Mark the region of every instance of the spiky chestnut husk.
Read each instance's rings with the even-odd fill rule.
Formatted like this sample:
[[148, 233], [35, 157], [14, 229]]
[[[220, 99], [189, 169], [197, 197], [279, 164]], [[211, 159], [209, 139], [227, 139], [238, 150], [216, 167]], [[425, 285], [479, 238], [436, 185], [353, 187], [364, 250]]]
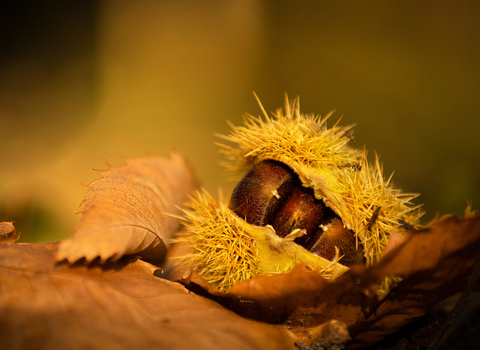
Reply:
[[[221, 145], [228, 159], [225, 164], [230, 173], [243, 174], [256, 164], [265, 160], [274, 160], [285, 164], [297, 174], [303, 186], [313, 189], [316, 199], [321, 200], [339, 216], [345, 227], [354, 232], [357, 248], [362, 247], [367, 266], [374, 264], [380, 259], [392, 232], [400, 233], [415, 225], [422, 214], [418, 206], [412, 206], [410, 201], [418, 195], [404, 194], [383, 177], [383, 171], [377, 156], [373, 167], [367, 160], [365, 148], [362, 152], [348, 146], [352, 136], [346, 133], [354, 126], [341, 127], [336, 124], [328, 129], [326, 123], [331, 114], [323, 118], [301, 114], [298, 99], [290, 104], [286, 98], [285, 111], [277, 110], [273, 117], [269, 117], [259, 101], [265, 119], [246, 115], [244, 127], [231, 125], [231, 135], [221, 137], [236, 144], [236, 147]], [[278, 237], [271, 226], [260, 227], [248, 224], [229, 209], [222, 201], [218, 203], [204, 191], [194, 197], [186, 211], [186, 224], [190, 233], [178, 240], [189, 243], [194, 250], [184, 261], [207, 281], [214, 284], [222, 291], [226, 291], [239, 282], [257, 275], [267, 275], [289, 271], [297, 264], [303, 262], [315, 270], [320, 270], [326, 278], [333, 279], [349, 269], [339, 263], [338, 252], [332, 261], [316, 256], [292, 241], [304, 233], [297, 229], [285, 238]], [[381, 296], [386, 294], [395, 277], [388, 277], [377, 294]]]

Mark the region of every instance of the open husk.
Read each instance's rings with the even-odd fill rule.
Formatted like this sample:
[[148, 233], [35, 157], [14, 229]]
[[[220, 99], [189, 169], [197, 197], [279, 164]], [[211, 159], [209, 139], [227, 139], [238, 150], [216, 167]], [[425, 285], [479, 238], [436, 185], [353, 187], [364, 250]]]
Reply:
[[[347, 133], [353, 126], [339, 127], [338, 123], [329, 129], [326, 122], [330, 115], [323, 117], [301, 114], [298, 99], [291, 103], [286, 99], [285, 110], [280, 109], [270, 118], [262, 107], [264, 119], [246, 115], [244, 127], [231, 125], [232, 130], [229, 136], [218, 135], [225, 140], [232, 142], [236, 146], [222, 145], [222, 152], [227, 156], [226, 167], [233, 174], [242, 175], [256, 163], [269, 159], [279, 161], [289, 166], [299, 177], [303, 186], [313, 188], [316, 198], [320, 199], [340, 217], [347, 228], [355, 232], [357, 248], [362, 248], [367, 266], [373, 265], [380, 260], [392, 233], [400, 233], [413, 229], [422, 214], [418, 206], [413, 206], [410, 201], [417, 195], [403, 193], [392, 186], [391, 177], [384, 180], [382, 167], [376, 157], [374, 165], [368, 163], [366, 150], [361, 151], [350, 147], [351, 135]], [[301, 233], [294, 231], [285, 238], [278, 237], [271, 226], [260, 227], [248, 224], [232, 212], [223, 201], [217, 202], [204, 190], [193, 197], [186, 212], [186, 224], [189, 233], [177, 239], [191, 245], [192, 252], [184, 257], [184, 263], [222, 291], [226, 291], [239, 282], [255, 276], [289, 272], [299, 263], [305, 263], [311, 270], [320, 270], [326, 279], [334, 279], [349, 269], [340, 264], [338, 254], [332, 262], [314, 255], [292, 241]], [[396, 278], [392, 276], [386, 278], [378, 292], [381, 297], [385, 295]]]

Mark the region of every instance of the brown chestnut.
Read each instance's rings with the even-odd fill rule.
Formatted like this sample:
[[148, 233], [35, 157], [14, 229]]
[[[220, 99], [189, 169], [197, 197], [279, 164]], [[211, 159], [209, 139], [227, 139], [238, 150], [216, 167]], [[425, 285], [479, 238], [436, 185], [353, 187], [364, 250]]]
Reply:
[[233, 211], [240, 217], [244, 219], [249, 223], [259, 226], [264, 226], [271, 223], [276, 213], [282, 204], [286, 199], [292, 190], [294, 182], [294, 174], [292, 170], [281, 162], [270, 160], [266, 160], [256, 164], [247, 172], [234, 189], [231, 196], [229, 208]]
[[265, 160], [256, 164], [247, 172], [234, 189], [230, 201], [230, 209], [251, 224], [259, 226], [272, 225], [277, 235], [284, 238], [295, 229], [304, 229], [306, 234], [296, 238], [294, 242], [302, 246], [316, 255], [328, 260], [334, 260], [337, 246], [341, 257], [340, 263], [349, 266], [362, 261], [362, 254], [356, 250], [356, 240], [353, 232], [345, 228], [340, 218], [320, 200], [315, 198], [313, 190], [302, 186], [300, 179], [289, 167], [280, 162], [272, 160]]
[[283, 204], [277, 213], [272, 223], [277, 235], [281, 237], [285, 237], [295, 229], [306, 229], [306, 234], [295, 239], [295, 242], [303, 246], [305, 246], [309, 240], [316, 232], [323, 219], [324, 205], [322, 201], [315, 198], [312, 189], [303, 187], [299, 181], [293, 189], [289, 197]]
[[334, 260], [336, 252], [335, 246], [339, 251], [339, 256], [343, 257], [338, 261], [346, 266], [350, 266], [354, 264], [362, 262], [363, 258], [361, 252], [356, 250], [356, 245], [354, 232], [346, 228], [338, 217], [330, 217], [322, 224], [315, 235], [312, 239], [313, 245], [308, 249], [313, 253], [328, 260]]

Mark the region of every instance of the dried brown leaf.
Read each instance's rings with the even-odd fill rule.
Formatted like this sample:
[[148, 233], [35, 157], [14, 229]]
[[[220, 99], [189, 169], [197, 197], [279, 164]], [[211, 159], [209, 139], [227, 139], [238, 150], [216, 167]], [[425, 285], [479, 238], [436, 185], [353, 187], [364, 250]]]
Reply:
[[13, 242], [17, 240], [16, 230], [13, 224], [13, 222], [0, 222], [0, 243], [2, 243]]
[[245, 319], [211, 301], [189, 292], [181, 285], [154, 277], [155, 266], [134, 258], [125, 257], [117, 262], [108, 262], [102, 266], [96, 262], [87, 266], [79, 263], [70, 266], [53, 262], [57, 246], [54, 242], [34, 244], [0, 244], [0, 348], [13, 349], [199, 349], [294, 349], [294, 339], [285, 328], [261, 323]]
[[[348, 348], [358, 348], [372, 345], [425, 313], [439, 302], [463, 290], [476, 262], [480, 257], [480, 216], [462, 219], [450, 215], [440, 220], [427, 229], [410, 232], [392, 244], [389, 251], [377, 265], [368, 268], [364, 266], [354, 266], [346, 273], [333, 282], [327, 281], [317, 272], [308, 270], [301, 264], [291, 272], [270, 277], [256, 277], [238, 284], [227, 294], [222, 293], [204, 281], [196, 274], [192, 274], [183, 282], [198, 292], [205, 289], [214, 299], [244, 316], [272, 323], [282, 323], [300, 334], [305, 331], [333, 319], [343, 322], [348, 326], [353, 340]], [[385, 298], [379, 301], [374, 293], [385, 276], [399, 275], [404, 280]]]
[[[424, 314], [439, 302], [451, 296], [464, 290], [472, 273], [474, 266], [480, 258], [480, 215], [462, 220], [453, 216], [446, 217], [434, 224], [430, 228], [411, 235], [405, 241], [403, 245], [389, 254], [381, 263], [374, 267], [372, 273], [379, 275], [385, 274], [402, 276], [404, 280], [399, 284], [385, 300], [372, 306], [364, 315], [364, 319], [350, 329], [355, 340], [349, 348], [361, 348], [377, 342], [390, 333], [396, 332], [402, 327]], [[480, 287], [479, 280], [475, 286]]]
[[109, 259], [115, 261], [125, 255], [132, 254], [140, 255], [144, 260], [157, 264], [164, 258], [168, 242], [179, 226], [179, 220], [168, 214], [179, 214], [177, 207], [183, 203], [195, 186], [191, 169], [178, 153], [172, 152], [171, 159], [153, 156], [126, 160], [126, 165], [99, 172], [102, 177], [89, 185], [89, 189], [81, 205], [82, 218], [72, 237], [61, 242], [56, 257], [56, 261], [68, 260], [71, 264], [83, 258], [89, 263], [98, 257], [102, 263]]

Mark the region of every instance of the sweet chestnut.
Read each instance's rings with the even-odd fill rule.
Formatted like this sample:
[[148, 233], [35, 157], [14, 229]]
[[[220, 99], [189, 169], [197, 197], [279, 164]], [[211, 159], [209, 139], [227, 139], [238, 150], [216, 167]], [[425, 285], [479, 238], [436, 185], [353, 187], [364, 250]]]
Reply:
[[231, 197], [229, 207], [239, 216], [251, 224], [259, 226], [264, 226], [271, 223], [276, 213], [282, 204], [286, 199], [292, 190], [294, 181], [294, 175], [290, 168], [280, 162], [270, 160], [266, 160], [256, 164], [247, 172], [234, 189]]
[[357, 263], [361, 263], [363, 258], [361, 252], [356, 249], [356, 244], [354, 232], [347, 229], [339, 218], [335, 217], [330, 217], [321, 224], [312, 240], [312, 244], [308, 248], [311, 252], [328, 260], [333, 260], [336, 255], [336, 248], [338, 249], [338, 253], [341, 258], [339, 262], [346, 266], [350, 266]]
[[361, 255], [356, 251], [354, 233], [344, 227], [342, 222], [331, 209], [327, 208], [323, 202], [315, 198], [313, 190], [302, 185], [297, 175], [287, 166], [280, 162], [272, 160], [264, 160], [254, 165], [237, 184], [232, 194], [229, 207], [237, 215], [249, 223], [258, 226], [272, 225], [277, 235], [284, 238], [296, 229], [306, 230], [304, 235], [296, 238], [295, 242], [320, 257], [330, 260], [335, 258], [337, 248], [341, 257], [340, 262], [346, 266], [361, 262]]
[[307, 242], [315, 233], [323, 218], [325, 206], [321, 200], [318, 200], [314, 197], [313, 190], [303, 187], [299, 181], [296, 185], [277, 213], [272, 223], [277, 235], [281, 237], [285, 237], [295, 229], [306, 229], [306, 235], [299, 237], [294, 241], [304, 247]]

